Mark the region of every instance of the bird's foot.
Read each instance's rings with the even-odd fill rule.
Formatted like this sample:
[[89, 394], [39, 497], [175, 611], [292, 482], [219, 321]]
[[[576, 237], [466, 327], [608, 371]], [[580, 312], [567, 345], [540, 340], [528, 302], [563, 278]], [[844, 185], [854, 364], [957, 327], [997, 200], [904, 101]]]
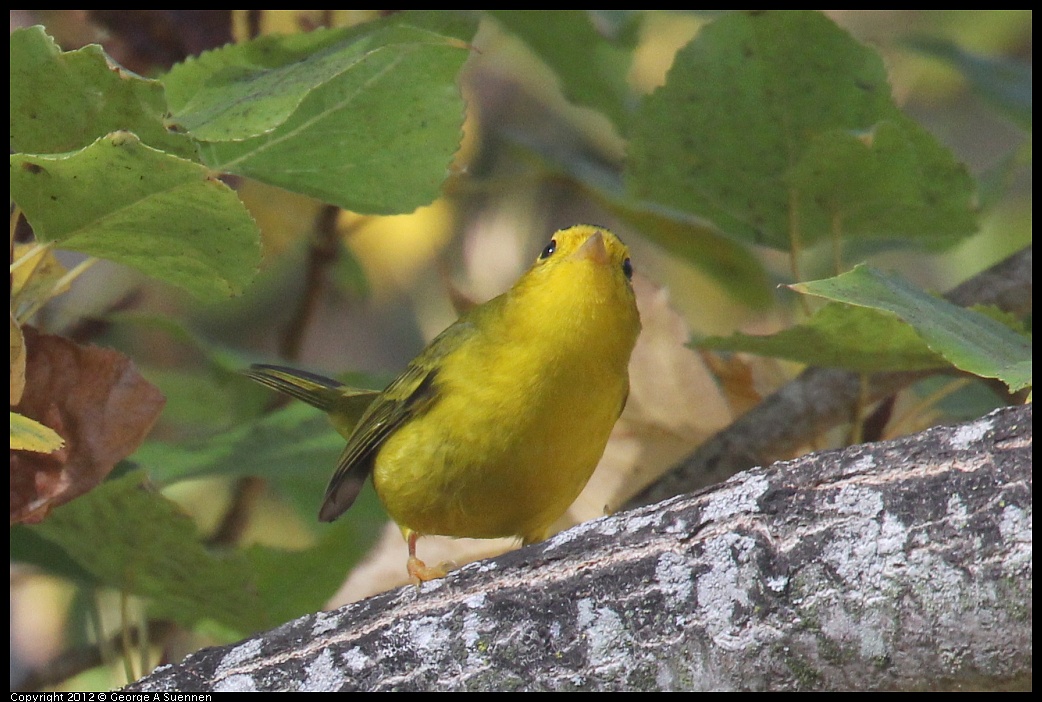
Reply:
[[427, 566], [425, 563], [415, 556], [410, 556], [407, 562], [407, 570], [413, 584], [418, 587], [424, 582], [445, 577], [449, 571], [456, 567], [456, 564], [452, 562], [444, 562], [434, 567]]

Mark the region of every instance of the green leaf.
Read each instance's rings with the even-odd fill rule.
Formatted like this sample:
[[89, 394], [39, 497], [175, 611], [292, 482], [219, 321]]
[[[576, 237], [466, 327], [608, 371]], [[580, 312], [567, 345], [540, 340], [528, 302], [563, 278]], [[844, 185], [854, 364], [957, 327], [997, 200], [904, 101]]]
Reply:
[[209, 435], [225, 431], [230, 423], [241, 423], [259, 416], [271, 400], [270, 394], [244, 380], [240, 372], [254, 358], [209, 340], [184, 324], [183, 320], [135, 311], [108, 313], [103, 318], [112, 331], [111, 343], [118, 345], [123, 338], [147, 336], [142, 343], [149, 348], [162, 345], [167, 351], [190, 363], [177, 369], [161, 368], [149, 365], [147, 361], [138, 360], [138, 368], [147, 379], [158, 387], [166, 398], [163, 415], [164, 423], [177, 425], [180, 431], [187, 430], [192, 436]]
[[[167, 400], [163, 415], [164, 422], [175, 425], [183, 431], [191, 432], [193, 436], [208, 436], [221, 431], [231, 423], [242, 420], [252, 409], [254, 416], [267, 398], [259, 398], [260, 403], [254, 402], [252, 407], [236, 392], [242, 389], [240, 383], [232, 384], [210, 369], [197, 372], [185, 369], [165, 369], [139, 365], [141, 372], [148, 380], [157, 386]], [[254, 393], [248, 393], [250, 401], [259, 396]]]
[[[781, 249], [797, 248], [831, 236], [871, 234], [905, 241], [917, 223], [937, 215], [949, 241], [973, 231], [972, 180], [944, 149], [905, 117], [892, 102], [884, 64], [875, 52], [858, 43], [818, 11], [769, 11], [727, 14], [706, 26], [676, 57], [665, 84], [644, 100], [632, 130], [626, 181], [632, 196], [706, 217], [732, 236]], [[914, 181], [917, 187], [887, 208], [884, 200], [898, 185]], [[863, 211], [850, 195], [867, 183], [872, 189], [865, 194], [872, 207]], [[842, 226], [848, 218], [858, 225], [850, 233]], [[822, 162], [842, 150], [843, 161]], [[871, 178], [859, 171], [871, 165]], [[828, 173], [814, 177], [825, 165]], [[865, 139], [877, 129], [876, 139]]]
[[117, 327], [125, 328], [132, 334], [147, 332], [162, 334], [168, 341], [183, 347], [184, 351], [201, 355], [205, 361], [208, 368], [226, 380], [234, 378], [241, 379], [240, 371], [253, 358], [244, 352], [226, 347], [205, 338], [197, 331], [187, 326], [184, 320], [145, 312], [133, 311], [117, 311], [104, 315], [104, 321]]
[[357, 30], [339, 29], [320, 29], [312, 32], [283, 36], [271, 35], [205, 52], [173, 67], [163, 79], [175, 123], [198, 139], [205, 141], [240, 140], [269, 132], [287, 120], [311, 91], [353, 67], [364, 55], [366, 44], [360, 40], [351, 45], [352, 52], [336, 51], [346, 35], [357, 34]]
[[241, 174], [359, 212], [387, 214], [409, 212], [436, 199], [461, 136], [464, 103], [456, 85], [456, 76], [469, 51], [457, 38], [399, 22], [375, 23], [345, 30], [327, 30], [286, 37], [269, 37], [212, 51], [173, 70], [165, 79], [177, 122], [202, 141], [202, 159], [216, 169]]
[[763, 264], [744, 244], [728, 238], [709, 222], [688, 212], [667, 207], [653, 202], [636, 200], [626, 193], [617, 173], [578, 155], [552, 150], [515, 135], [512, 142], [524, 151], [524, 156], [535, 157], [552, 176], [569, 178], [586, 190], [607, 210], [676, 257], [697, 268], [723, 288], [736, 300], [755, 309], [763, 309], [773, 301], [772, 288]]
[[54, 510], [47, 520], [32, 528], [38, 535], [60, 546], [70, 558], [104, 584], [151, 599], [156, 615], [170, 617], [188, 625], [207, 617], [243, 631], [256, 629], [269, 623], [258, 605], [258, 599], [246, 561], [239, 555], [218, 556], [209, 552], [199, 540], [194, 522], [173, 503], [149, 488], [139, 471], [119, 479], [108, 481], [89, 493]]
[[1030, 132], [1032, 128], [1032, 64], [1005, 58], [991, 58], [970, 52], [945, 39], [921, 36], [906, 40], [905, 44], [913, 49], [946, 62], [960, 72], [969, 82], [973, 90], [1021, 127]]
[[626, 78], [632, 59], [632, 46], [622, 46], [609, 40], [595, 28], [587, 10], [561, 10], [553, 12], [534, 12], [530, 10], [490, 10], [489, 14], [528, 45], [558, 75], [564, 95], [572, 102], [601, 111], [621, 130], [626, 126], [632, 112], [630, 104], [631, 94]]
[[907, 324], [891, 315], [879, 311], [833, 303], [825, 306], [813, 314], [807, 322], [771, 335], [753, 336], [738, 333], [728, 337], [713, 337], [702, 340], [697, 346], [710, 349], [749, 352], [764, 356], [777, 357], [814, 366], [845, 368], [857, 372], [900, 371], [921, 370], [948, 366], [945, 359], [931, 350], [919, 335]]
[[972, 186], [967, 171], [957, 164], [949, 152], [936, 146], [934, 139], [923, 129], [906, 118], [895, 121], [880, 121], [871, 130], [858, 134], [837, 130], [822, 133], [809, 144], [801, 160], [793, 167], [788, 181], [799, 195], [800, 224], [804, 231], [824, 232], [831, 230], [846, 237], [916, 241], [925, 246], [951, 245], [975, 230], [974, 209], [967, 205]]
[[34, 153], [56, 153], [79, 150], [112, 131], [124, 130], [133, 132], [145, 143], [157, 149], [188, 158], [197, 158], [194, 143], [186, 136], [170, 131], [164, 122], [167, 107], [162, 84], [157, 81], [144, 79], [114, 64], [98, 45], [90, 45], [75, 51], [63, 52], [40, 26], [14, 30], [10, 35], [10, 148], [14, 151]]
[[144, 442], [128, 460], [146, 469], [153, 480], [163, 486], [186, 480], [209, 476], [232, 476], [253, 475], [265, 478], [306, 518], [312, 518], [345, 443], [344, 438], [336, 432], [325, 414], [303, 403], [294, 402], [255, 421], [244, 423], [230, 430], [195, 441], [187, 440], [176, 444], [151, 441]]
[[119, 132], [103, 137], [79, 152], [51, 155], [11, 155], [11, 193], [33, 227], [39, 241], [56, 242], [62, 247], [125, 264], [160, 280], [180, 286], [199, 297], [221, 297], [240, 293], [257, 272], [260, 256], [259, 231], [233, 190], [212, 176], [206, 167], [148, 147], [131, 133]]
[[80, 565], [60, 546], [40, 535], [35, 527], [22, 524], [15, 524], [10, 527], [9, 541], [11, 561], [33, 565], [51, 574], [81, 583], [97, 584], [97, 580], [90, 571]]
[[329, 476], [344, 445], [344, 439], [334, 431], [324, 414], [302, 403], [294, 403], [259, 420], [197, 443], [168, 444], [152, 441], [145, 442], [130, 459], [148, 468], [152, 478], [165, 485], [181, 480], [211, 475], [257, 475], [277, 481], [289, 478], [308, 480], [316, 485], [319, 492]]
[[646, 202], [635, 202], [625, 198], [613, 199], [604, 193], [598, 193], [604, 197], [602, 204], [612, 213], [673, 255], [700, 270], [724, 289], [737, 301], [754, 309], [766, 309], [773, 301], [770, 281], [761, 261], [747, 248], [721, 235], [717, 229], [705, 221], [686, 213]]
[[[309, 523], [314, 523], [324, 489], [345, 441], [330, 428], [328, 420], [313, 408], [300, 404], [294, 404], [257, 422], [195, 444], [173, 444], [147, 443], [131, 458], [165, 483], [207, 475], [259, 475], [265, 477], [281, 496], [287, 499]], [[371, 488], [363, 491], [349, 513], [329, 526], [316, 526], [320, 539], [311, 547], [294, 551], [258, 545], [243, 550], [242, 557], [248, 562], [261, 609], [272, 624], [321, 609], [343, 581], [346, 572], [366, 555], [388, 518]]]
[[861, 264], [853, 270], [833, 278], [788, 286], [797, 291], [855, 305], [882, 310], [895, 314], [911, 326], [933, 350], [945, 357], [955, 367], [978, 376], [1000, 379], [1014, 391], [1031, 385], [1031, 367], [1032, 349], [1030, 339], [1015, 332], [999, 321], [973, 310], [959, 307], [939, 298], [929, 295], [895, 275], [889, 275]]

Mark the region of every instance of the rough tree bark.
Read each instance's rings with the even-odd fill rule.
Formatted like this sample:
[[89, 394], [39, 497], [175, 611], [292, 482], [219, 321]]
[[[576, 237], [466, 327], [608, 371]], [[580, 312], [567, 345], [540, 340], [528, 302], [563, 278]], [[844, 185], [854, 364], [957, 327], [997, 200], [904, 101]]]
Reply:
[[979, 420], [887, 442], [825, 452], [745, 472], [701, 492], [581, 525], [546, 542], [456, 570], [443, 580], [388, 592], [331, 612], [312, 614], [235, 645], [198, 651], [179, 665], [163, 667], [125, 689], [129, 691], [210, 690], [719, 690], [1027, 688], [1031, 685], [1032, 581], [1032, 408], [1002, 408]]

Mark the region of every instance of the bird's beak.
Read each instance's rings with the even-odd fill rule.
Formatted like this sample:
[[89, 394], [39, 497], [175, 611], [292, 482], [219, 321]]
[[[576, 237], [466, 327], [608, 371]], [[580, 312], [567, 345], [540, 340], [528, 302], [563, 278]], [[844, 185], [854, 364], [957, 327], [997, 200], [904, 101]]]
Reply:
[[597, 231], [587, 239], [574, 254], [578, 260], [587, 259], [598, 264], [606, 264], [610, 262], [610, 257], [605, 244], [602, 232]]

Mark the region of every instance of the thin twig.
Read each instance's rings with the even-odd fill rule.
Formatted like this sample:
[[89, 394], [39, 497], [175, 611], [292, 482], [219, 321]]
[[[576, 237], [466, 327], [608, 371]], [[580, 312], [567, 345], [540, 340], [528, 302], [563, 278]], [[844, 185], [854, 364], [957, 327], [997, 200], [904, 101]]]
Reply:
[[331, 205], [326, 205], [320, 211], [316, 219], [316, 234], [310, 248], [304, 276], [305, 284], [297, 309], [282, 336], [279, 346], [279, 355], [285, 359], [293, 360], [299, 357], [306, 331], [311, 322], [326, 284], [327, 271], [336, 261], [339, 255], [339, 234], [337, 230], [337, 220], [340, 209]]

